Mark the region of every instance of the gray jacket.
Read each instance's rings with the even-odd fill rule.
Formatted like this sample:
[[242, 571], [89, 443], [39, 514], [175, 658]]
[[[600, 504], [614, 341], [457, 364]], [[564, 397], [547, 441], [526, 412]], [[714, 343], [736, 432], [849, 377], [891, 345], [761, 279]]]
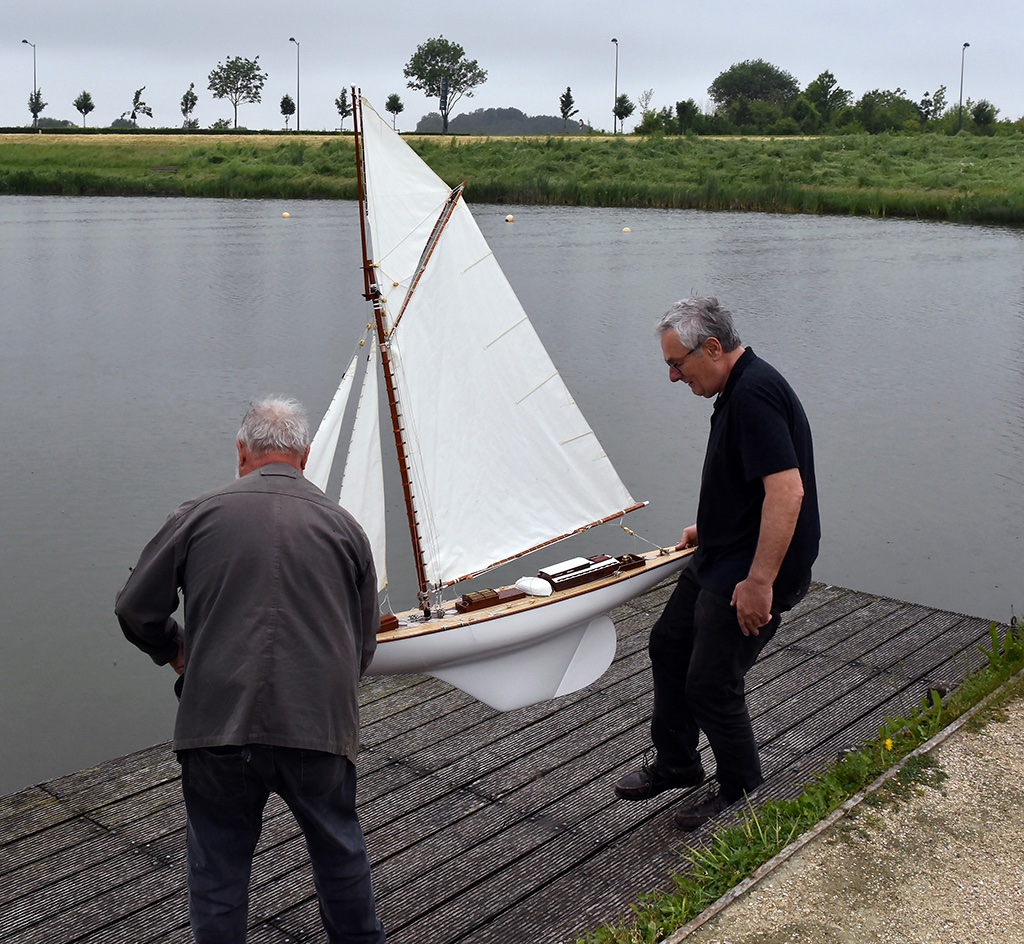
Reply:
[[[291, 466], [277, 463], [261, 467], [225, 486], [181, 505], [144, 549], [136, 567], [118, 596], [114, 609], [126, 638], [162, 665], [174, 659], [183, 638], [186, 668], [172, 746], [175, 750], [252, 743], [325, 751], [355, 760], [358, 748], [358, 683], [373, 657], [379, 620], [375, 571], [368, 541], [357, 521]], [[179, 588], [185, 599], [184, 628], [173, 618], [179, 604]]]

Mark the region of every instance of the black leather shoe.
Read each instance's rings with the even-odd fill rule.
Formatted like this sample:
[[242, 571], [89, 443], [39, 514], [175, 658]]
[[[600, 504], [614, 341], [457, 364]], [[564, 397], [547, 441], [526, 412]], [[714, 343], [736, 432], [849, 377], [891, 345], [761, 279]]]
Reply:
[[613, 787], [618, 798], [629, 800], [647, 800], [669, 789], [699, 786], [704, 780], [706, 774], [698, 759], [694, 764], [686, 768], [672, 769], [659, 766], [657, 762], [653, 765], [646, 765], [620, 778]]
[[733, 804], [722, 798], [721, 794], [717, 794], [704, 800], [682, 807], [674, 813], [673, 818], [676, 827], [681, 830], [688, 831], [696, 830]]

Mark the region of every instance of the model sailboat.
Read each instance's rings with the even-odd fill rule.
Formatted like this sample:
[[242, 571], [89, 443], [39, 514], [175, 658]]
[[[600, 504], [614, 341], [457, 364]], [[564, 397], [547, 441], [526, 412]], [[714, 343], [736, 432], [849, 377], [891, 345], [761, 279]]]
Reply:
[[325, 490], [360, 359], [366, 362], [340, 490], [340, 502], [361, 522], [373, 545], [381, 589], [387, 587], [383, 470], [378, 413], [378, 375], [384, 379], [419, 587], [420, 609], [384, 618], [370, 674], [425, 673], [445, 680], [502, 711], [576, 691], [599, 678], [614, 658], [616, 636], [608, 611], [680, 570], [687, 552], [667, 551], [564, 560], [504, 589], [475, 591], [443, 601], [454, 586], [536, 550], [643, 507], [632, 499], [561, 379], [462, 198], [462, 187], [450, 188], [427, 167], [360, 94], [353, 93], [364, 266], [364, 293], [374, 309], [368, 345], [353, 359], [313, 441], [306, 476]]

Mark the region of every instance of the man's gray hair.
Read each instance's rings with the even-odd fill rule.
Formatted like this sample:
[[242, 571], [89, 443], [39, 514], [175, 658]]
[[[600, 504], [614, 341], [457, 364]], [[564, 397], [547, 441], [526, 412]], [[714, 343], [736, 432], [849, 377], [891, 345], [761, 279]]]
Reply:
[[657, 326], [657, 333], [660, 337], [670, 330], [675, 330], [682, 344], [691, 350], [698, 352], [709, 338], [717, 338], [726, 354], [735, 350], [742, 344], [734, 324], [732, 314], [720, 305], [716, 297], [695, 296], [678, 301], [663, 315]]
[[237, 435], [238, 441], [244, 445], [255, 458], [274, 452], [302, 455], [309, 444], [309, 429], [306, 410], [298, 400], [276, 396], [267, 396], [250, 402], [249, 408], [243, 419]]

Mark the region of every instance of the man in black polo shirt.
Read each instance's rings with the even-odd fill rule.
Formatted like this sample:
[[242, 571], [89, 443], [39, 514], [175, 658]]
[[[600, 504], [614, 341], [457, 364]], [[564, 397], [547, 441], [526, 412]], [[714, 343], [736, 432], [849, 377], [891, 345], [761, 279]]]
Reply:
[[700, 729], [704, 731], [716, 760], [717, 795], [684, 807], [674, 815], [678, 828], [693, 830], [764, 782], [745, 696], [744, 677], [777, 629], [783, 612], [794, 606], [807, 592], [820, 534], [811, 434], [806, 415], [796, 395], [780, 373], [741, 344], [730, 313], [713, 298], [695, 297], [678, 302], [662, 317], [658, 331], [671, 382], [683, 381], [695, 395], [715, 399], [695, 525], [686, 528], [678, 547], [697, 547], [649, 639], [655, 695], [651, 729], [656, 761], [624, 776], [614, 786], [619, 798], [641, 801], [673, 788], [700, 785], [705, 777], [697, 748]]

